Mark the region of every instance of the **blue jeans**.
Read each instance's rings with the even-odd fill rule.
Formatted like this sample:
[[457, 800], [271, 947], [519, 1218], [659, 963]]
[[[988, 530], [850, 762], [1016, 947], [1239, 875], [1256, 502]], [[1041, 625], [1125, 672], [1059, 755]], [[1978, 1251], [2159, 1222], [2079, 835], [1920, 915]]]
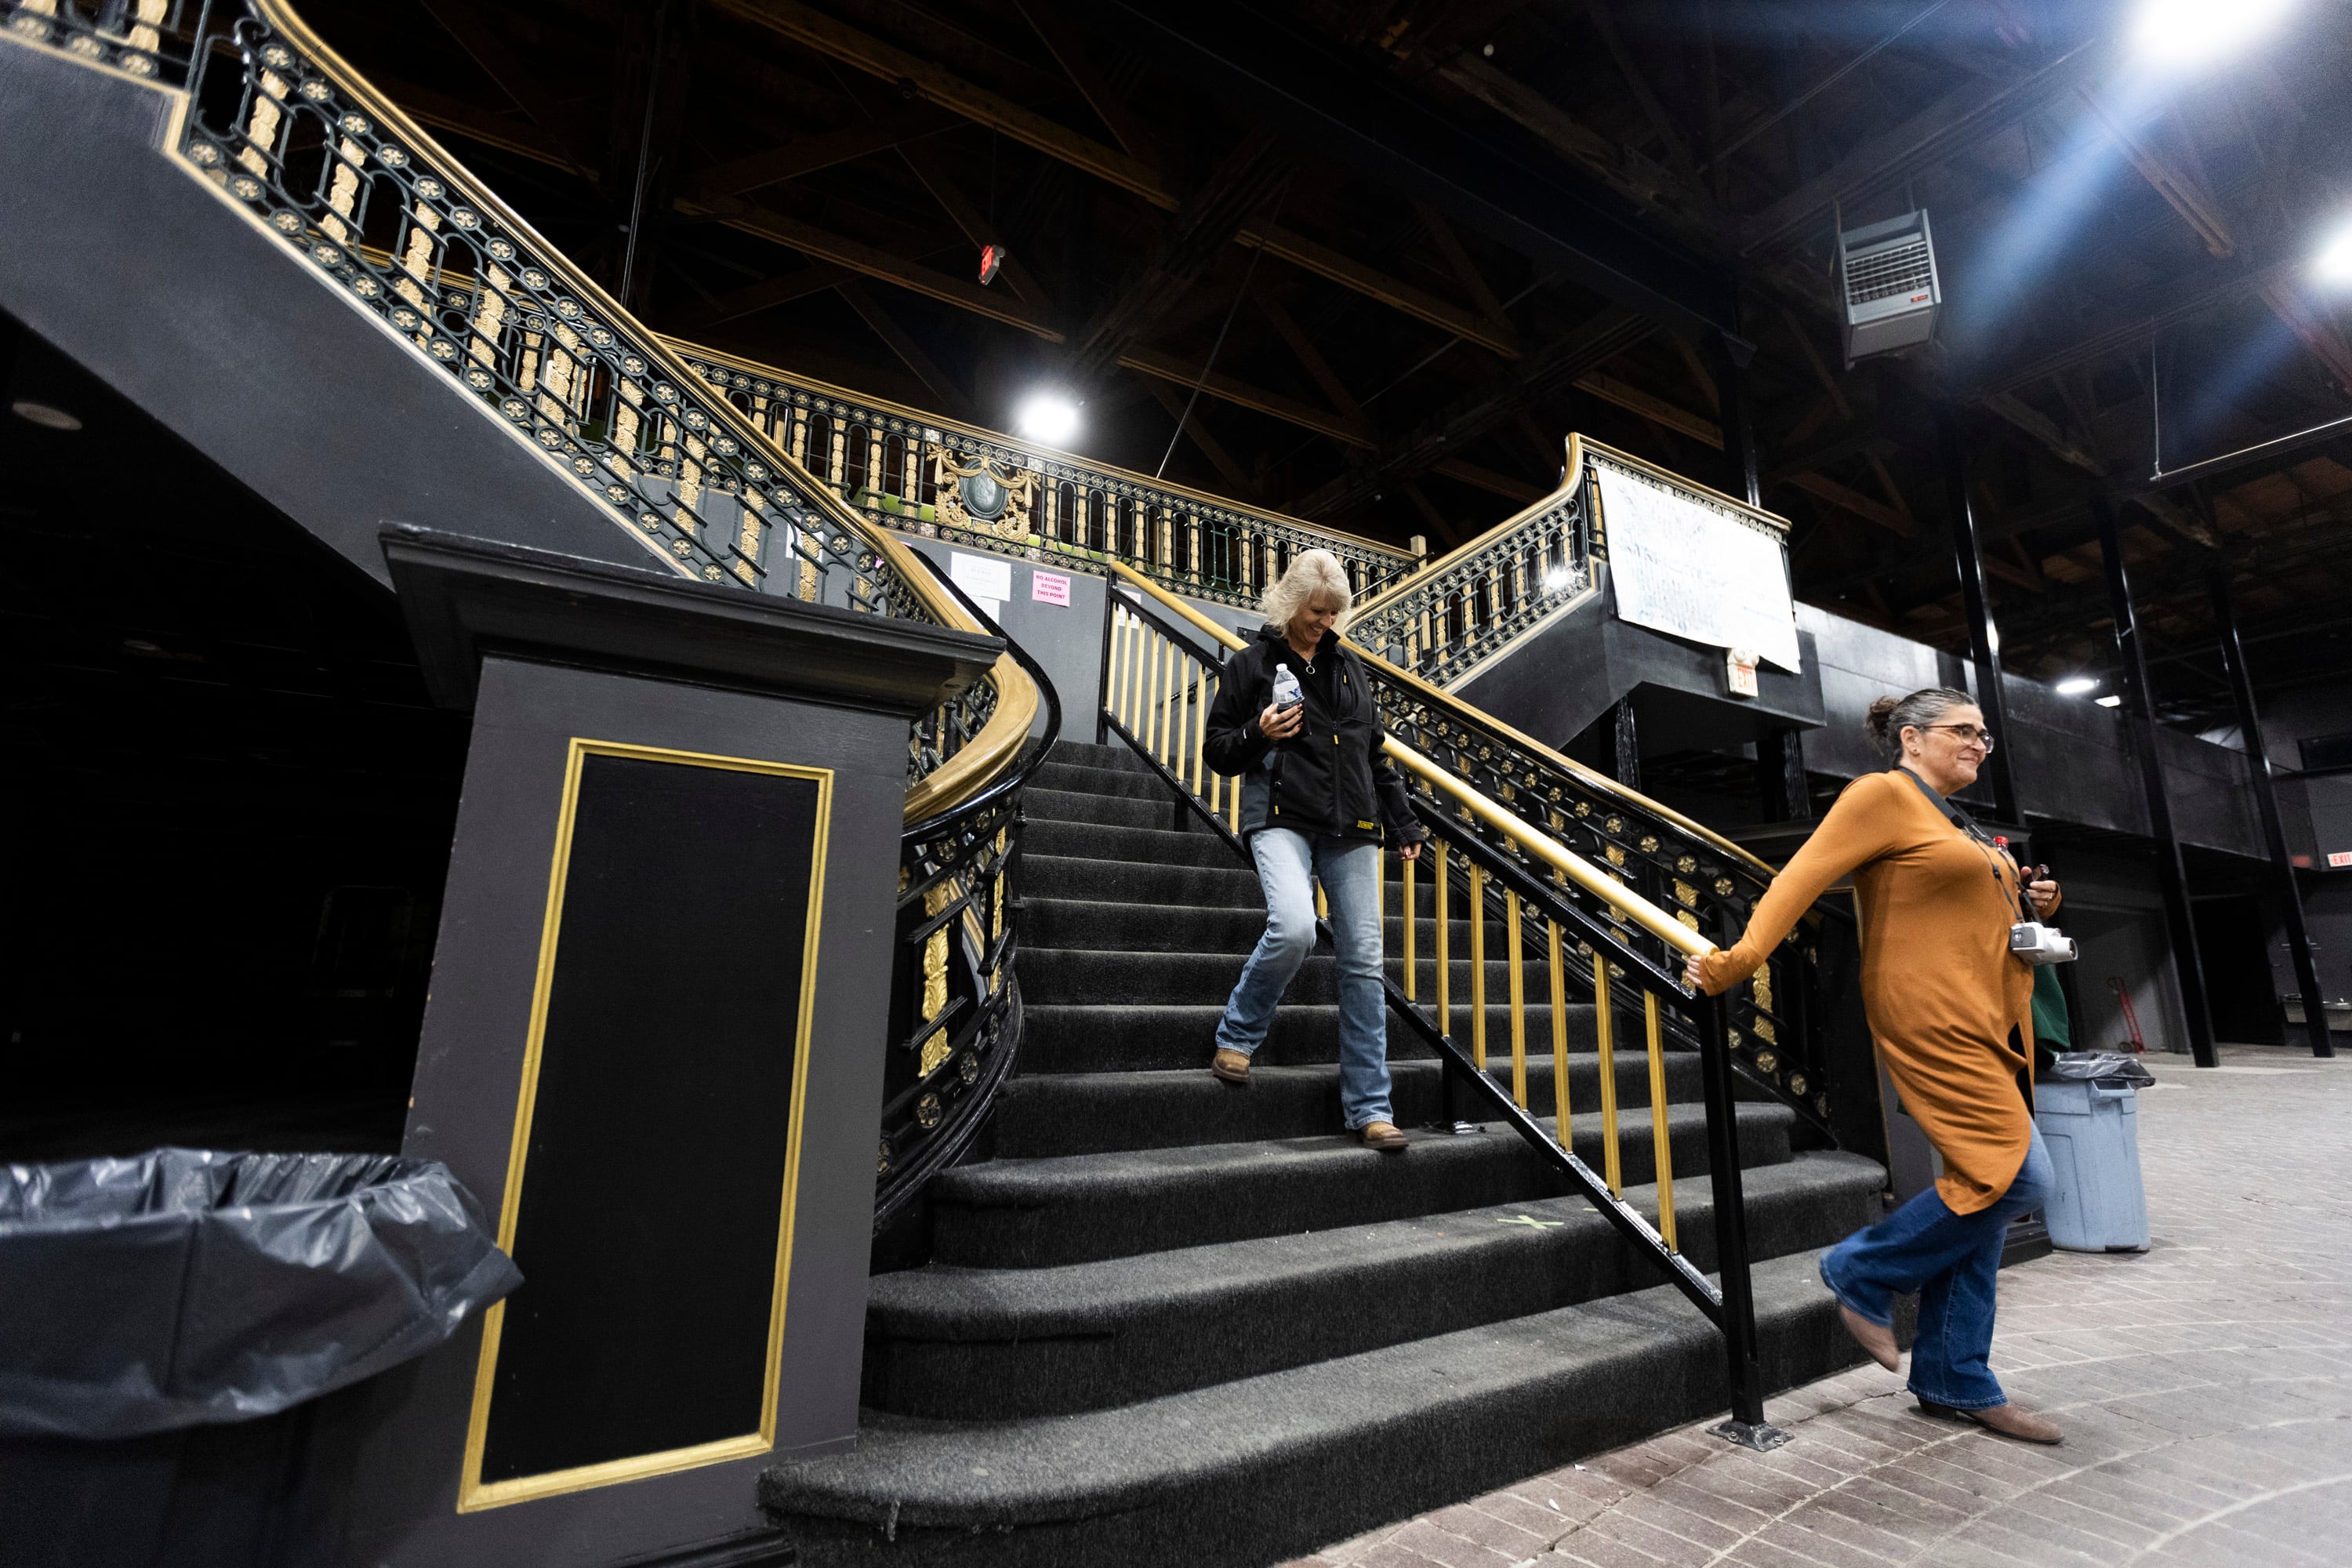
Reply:
[[2032, 1133], [2027, 1153], [2006, 1192], [1983, 1210], [1962, 1216], [1952, 1212], [1931, 1185], [1877, 1225], [1855, 1233], [1823, 1254], [1819, 1264], [1822, 1280], [1841, 1302], [1874, 1324], [1891, 1325], [1894, 1296], [1916, 1292], [1921, 1299], [1908, 1386], [1922, 1400], [1959, 1409], [1981, 1409], [2006, 1404], [2006, 1397], [1988, 1366], [1995, 1316], [1996, 1279], [2010, 1224], [2016, 1215], [2042, 1209], [2054, 1183], [2052, 1165], [2037, 1130]]
[[1373, 1121], [1391, 1121], [1391, 1078], [1386, 1060], [1385, 1002], [1381, 982], [1384, 942], [1378, 899], [1382, 849], [1376, 843], [1317, 836], [1313, 840], [1289, 828], [1270, 827], [1257, 831], [1249, 839], [1267, 906], [1267, 925], [1229, 998], [1216, 1034], [1216, 1047], [1250, 1055], [1262, 1044], [1282, 994], [1316, 942], [1315, 879], [1320, 877], [1337, 943], [1341, 1104], [1345, 1126], [1353, 1131]]

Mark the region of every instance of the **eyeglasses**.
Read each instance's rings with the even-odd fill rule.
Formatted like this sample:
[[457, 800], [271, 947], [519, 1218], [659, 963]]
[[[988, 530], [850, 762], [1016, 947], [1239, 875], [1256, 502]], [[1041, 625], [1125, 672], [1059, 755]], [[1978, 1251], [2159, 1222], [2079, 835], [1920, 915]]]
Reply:
[[1942, 730], [1950, 731], [1958, 737], [1964, 746], [1979, 743], [1989, 755], [1995, 748], [1995, 738], [1990, 731], [1972, 724], [1936, 724], [1917, 727], [1923, 730]]

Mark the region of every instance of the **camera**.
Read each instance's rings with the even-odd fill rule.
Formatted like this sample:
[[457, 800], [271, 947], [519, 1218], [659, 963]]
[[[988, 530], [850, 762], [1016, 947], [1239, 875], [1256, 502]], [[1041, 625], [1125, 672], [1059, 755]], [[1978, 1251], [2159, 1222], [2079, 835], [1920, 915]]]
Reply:
[[2077, 943], [2054, 928], [2034, 921], [2012, 922], [2010, 932], [2010, 952], [2025, 964], [2035, 966], [2074, 961], [2078, 954]]

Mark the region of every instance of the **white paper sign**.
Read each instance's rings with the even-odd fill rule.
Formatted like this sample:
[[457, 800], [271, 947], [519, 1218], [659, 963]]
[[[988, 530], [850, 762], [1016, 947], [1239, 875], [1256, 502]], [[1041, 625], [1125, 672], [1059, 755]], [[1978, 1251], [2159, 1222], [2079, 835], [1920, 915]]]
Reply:
[[1012, 564], [1008, 560], [959, 552], [951, 553], [950, 579], [974, 598], [1000, 603], [1012, 597]]
[[1069, 608], [1071, 602], [1071, 580], [1067, 575], [1034, 570], [1032, 576], [1032, 601]]
[[1778, 540], [1664, 488], [1603, 467], [1600, 469], [1610, 569], [1620, 619], [1718, 648], [1752, 648], [1763, 659], [1791, 673], [1799, 670], [1801, 658], [1783, 549]]

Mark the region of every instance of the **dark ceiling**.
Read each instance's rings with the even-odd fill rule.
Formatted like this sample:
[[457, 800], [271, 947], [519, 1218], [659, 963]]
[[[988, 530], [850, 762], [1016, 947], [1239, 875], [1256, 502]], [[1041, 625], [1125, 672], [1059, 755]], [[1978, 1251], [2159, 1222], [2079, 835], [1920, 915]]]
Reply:
[[[305, 8], [329, 39], [663, 331], [992, 426], [1040, 384], [1085, 396], [1083, 451], [1376, 538], [1465, 539], [1551, 488], [1571, 428], [1731, 489], [1719, 426], [1728, 355], [1744, 356], [1765, 504], [1791, 518], [1798, 595], [1948, 647], [1964, 646], [1935, 418], [1956, 410], [2007, 658], [2025, 673], [2115, 675], [2090, 496], [2117, 500], [2166, 713], [2200, 726], [2228, 710], [2205, 584], [2213, 551], [2231, 562], [2257, 685], [2267, 693], [2352, 672], [2352, 426], [2151, 484], [2158, 424], [2167, 470], [2352, 413], [2344, 302], [2308, 281], [2308, 260], [2328, 226], [2352, 221], [2352, 9], [2305, 4], [2240, 54], [2164, 74], [2135, 40], [2135, 5], [2026, 0], [1386, 0], [1129, 5], [1111, 0], [318, 1]], [[1843, 370], [1830, 287], [1831, 233], [1919, 206], [1931, 213], [1948, 305], [1935, 346]], [[1013, 258], [983, 287], [975, 264], [988, 240]]]

